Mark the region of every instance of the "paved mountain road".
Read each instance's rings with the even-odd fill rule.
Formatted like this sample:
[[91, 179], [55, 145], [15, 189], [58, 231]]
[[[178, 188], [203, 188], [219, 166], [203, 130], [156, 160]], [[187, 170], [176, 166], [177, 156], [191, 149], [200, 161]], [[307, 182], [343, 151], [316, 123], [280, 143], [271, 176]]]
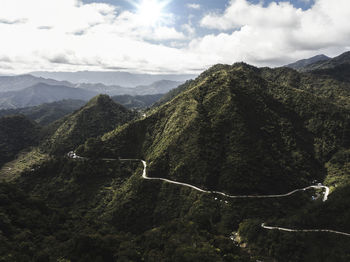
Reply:
[[[219, 191], [212, 191], [204, 190], [198, 187], [194, 186], [190, 184], [179, 182], [163, 178], [149, 177], [147, 175], [147, 162], [143, 160], [139, 159], [114, 159], [104, 158], [100, 160], [109, 161], [142, 161], [143, 167], [142, 178], [148, 180], [154, 180], [161, 181], [190, 188], [203, 193], [210, 194], [218, 194], [230, 198], [242, 199], [245, 198], [277, 198], [286, 197], [294, 194], [298, 192], [305, 191], [311, 189], [325, 189], [323, 200], [323, 202], [327, 201], [330, 190], [329, 187], [325, 186], [321, 184], [316, 185], [294, 190], [288, 193], [284, 194], [260, 195], [240, 195], [236, 196], [227, 194]], [[272, 226], [267, 226], [264, 222], [261, 227], [268, 230], [275, 230], [289, 232], [325, 232], [337, 234], [345, 236], [350, 237], [349, 233], [326, 229], [292, 229], [280, 227]], [[87, 158], [78, 156], [73, 152], [68, 153], [68, 157], [72, 158], [89, 160]]]
[[280, 227], [272, 226], [266, 226], [264, 222], [262, 225], [261, 223], [261, 227], [268, 230], [274, 230], [290, 232], [305, 232], [303, 233], [312, 232], [324, 232], [333, 233], [350, 237], [350, 234], [348, 233], [333, 230], [325, 229], [292, 229]]

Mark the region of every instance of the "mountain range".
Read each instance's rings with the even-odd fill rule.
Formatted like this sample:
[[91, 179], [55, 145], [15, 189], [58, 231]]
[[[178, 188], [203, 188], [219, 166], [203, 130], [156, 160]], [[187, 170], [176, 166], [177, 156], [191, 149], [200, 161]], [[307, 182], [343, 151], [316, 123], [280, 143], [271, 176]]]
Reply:
[[80, 71], [78, 72], [33, 72], [29, 74], [34, 75], [32, 76], [54, 79], [58, 81], [68, 81], [75, 84], [96, 84], [100, 83], [104, 85], [111, 86], [121, 86], [125, 87], [130, 88], [143, 85], [150, 85], [154, 83], [162, 80], [166, 80], [178, 82], [183, 82], [189, 79], [196, 77], [196, 75], [190, 74], [139, 74], [126, 72], [110, 71], [103, 72], [87, 71]]
[[24, 115], [29, 119], [41, 125], [47, 125], [77, 110], [86, 104], [86, 101], [81, 100], [77, 100], [67, 99], [68, 100], [63, 100], [55, 102], [49, 103], [45, 103], [37, 106], [20, 108], [14, 109], [0, 110], [0, 117], [14, 115]]
[[35, 106], [45, 103], [49, 103], [66, 99], [73, 99], [84, 100], [86, 101], [98, 94], [95, 92], [86, 90], [78, 88], [74, 88], [60, 85], [50, 85], [43, 83], [39, 83], [21, 90], [15, 91], [11, 91], [0, 93], [0, 109], [10, 109], [26, 107]]
[[64, 86], [68, 87], [72, 87], [75, 86], [66, 81], [58, 81], [51, 79], [47, 79], [30, 75], [20, 75], [16, 76], [0, 76], [0, 93], [5, 92], [22, 90], [24, 89], [38, 84], [41, 83], [49, 85]]
[[[68, 82], [59, 82], [54, 80], [38, 78], [28, 75], [20, 76], [0, 77], [0, 109], [11, 109], [35, 106], [45, 103], [49, 103], [66, 99], [75, 99], [87, 101], [97, 94], [106, 94], [114, 96], [119, 95], [128, 95], [135, 96], [163, 94], [167, 93], [170, 90], [179, 86], [181, 82], [166, 80], [157, 81], [147, 86], [139, 86], [131, 88], [127, 88], [118, 86], [106, 86], [102, 84], [77, 84], [75, 85]], [[12, 87], [14, 91], [7, 91], [11, 89]], [[1, 92], [1, 90], [5, 90], [7, 92]], [[34, 83], [34, 85], [28, 86], [28, 85]]]
[[[292, 229], [323, 229], [350, 233], [350, 84], [347, 67], [349, 60], [347, 53], [329, 60], [306, 63], [297, 70], [288, 67], [274, 68], [259, 68], [243, 63], [213, 66], [193, 80], [187, 81], [167, 94], [141, 115], [119, 105], [106, 95], [95, 96], [85, 106], [44, 127], [40, 127], [39, 137], [30, 132], [25, 132], [31, 141], [20, 148], [9, 147], [7, 162], [0, 171], [0, 178], [12, 181], [0, 183], [0, 260], [9, 261], [214, 261], [222, 262], [235, 261], [247, 262], [266, 261], [289, 262], [293, 261], [324, 262], [348, 261], [350, 241], [349, 237], [328, 232], [299, 232], [268, 230], [262, 224]], [[327, 201], [323, 203], [320, 190], [299, 190], [295, 194], [285, 194], [306, 187], [320, 182], [331, 190]], [[6, 146], [15, 143], [7, 138], [13, 131], [5, 129], [0, 138]], [[285, 197], [257, 198], [253, 196], [281, 195]], [[224, 194], [239, 196], [252, 196], [248, 198], [228, 198]], [[27, 125], [31, 130], [39, 127], [31, 121]], [[168, 179], [171, 183], [156, 178]]]
[[77, 84], [76, 87], [91, 91], [114, 96], [117, 95], [130, 95], [134, 96], [136, 95], [140, 96], [145, 95], [164, 94], [182, 84], [182, 82], [167, 80], [162, 80], [154, 82], [148, 85], [142, 85], [130, 88], [118, 86], [108, 86], [101, 84], [87, 84], [85, 83], [81, 84]]

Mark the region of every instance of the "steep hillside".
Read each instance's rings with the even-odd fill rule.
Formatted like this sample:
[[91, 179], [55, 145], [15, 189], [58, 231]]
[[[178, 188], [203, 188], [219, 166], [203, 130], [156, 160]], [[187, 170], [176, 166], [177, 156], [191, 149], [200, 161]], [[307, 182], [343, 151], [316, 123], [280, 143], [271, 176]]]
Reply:
[[[105, 135], [102, 139], [104, 144], [100, 157], [107, 152], [108, 157], [145, 158], [149, 165], [149, 176], [169, 178], [176, 181], [186, 182], [210, 190], [217, 190], [235, 195], [281, 193], [312, 184], [313, 180], [324, 181], [334, 188], [328, 204], [323, 206], [318, 202], [310, 203], [311, 196], [297, 200], [299, 208], [293, 211], [293, 202], [283, 203], [285, 219], [274, 220], [270, 218], [283, 215], [273, 209], [282, 204], [277, 199], [264, 212], [260, 209], [266, 204], [263, 200], [259, 208], [254, 200], [248, 211], [245, 207], [238, 214], [259, 219], [255, 222], [241, 225], [240, 234], [249, 242], [255, 253], [264, 257], [268, 254], [280, 261], [286, 261], [286, 253], [296, 261], [320, 261], [314, 257], [325, 245], [330, 248], [324, 254], [325, 261], [342, 261], [347, 255], [348, 239], [342, 239], [343, 244], [333, 248], [329, 244], [339, 237], [330, 235], [317, 240], [317, 236], [290, 236], [286, 233], [263, 232], [260, 226], [269, 212], [269, 223], [296, 228], [327, 228], [348, 232], [350, 227], [348, 217], [347, 200], [346, 190], [348, 178], [348, 165], [334, 167], [334, 157], [349, 146], [349, 110], [337, 105], [337, 100], [321, 95], [315, 95], [295, 86], [272, 81], [266, 76], [265, 71], [242, 64], [231, 66], [217, 65], [186, 86], [183, 92], [167, 103], [149, 113], [146, 119], [134, 122]], [[263, 243], [265, 238], [275, 243], [275, 249], [271, 250], [271, 246]], [[277, 76], [282, 74], [279, 70], [269, 72]], [[311, 248], [307, 251], [303, 248], [306, 244]], [[164, 194], [165, 198], [171, 199], [171, 195]], [[236, 207], [242, 207], [240, 203], [236, 203]], [[117, 215], [116, 222], [122, 218]], [[258, 213], [252, 215], [252, 209]], [[226, 220], [226, 216], [220, 218]]]
[[0, 167], [5, 163], [11, 160], [22, 150], [30, 146], [36, 145], [39, 141], [40, 127], [33, 122], [27, 119], [23, 116], [11, 116], [0, 118]]
[[23, 115], [41, 125], [47, 125], [65, 116], [82, 107], [87, 102], [80, 100], [76, 100], [68, 99], [60, 101], [51, 103], [47, 103], [33, 107], [20, 108], [16, 109], [0, 110], [0, 117], [12, 115]]
[[[317, 97], [325, 99], [340, 106], [345, 108], [350, 109], [350, 81], [342, 81], [336, 76], [332, 74], [323, 74], [322, 72], [314, 71], [306, 73], [299, 73], [293, 69], [285, 68], [279, 68], [275, 69], [263, 68], [261, 71], [261, 76], [265, 79], [278, 85], [288, 88], [292, 87], [293, 88], [302, 90], [312, 94]], [[347, 70], [344, 74], [340, 71], [336, 72], [340, 78], [344, 79], [348, 72]]]
[[133, 123], [128, 126], [104, 136], [105, 142], [123, 157], [146, 158], [150, 163], [150, 172], [177, 180], [189, 182], [209, 188], [235, 193], [262, 193], [273, 190], [283, 192], [310, 182], [316, 178], [320, 179], [326, 174], [322, 164], [341, 144], [341, 128], [345, 120], [345, 111], [332, 104], [305, 91], [276, 85], [262, 78], [258, 69], [242, 64], [238, 64], [232, 67], [226, 66], [218, 66], [206, 72], [188, 86], [186, 91], [158, 109], [154, 109], [145, 120]]
[[64, 86], [52, 86], [44, 83], [40, 83], [33, 86], [23, 89], [23, 90], [0, 93], [0, 109], [6, 109], [26, 107], [34, 106], [39, 105], [45, 103], [49, 103], [66, 99], [71, 99], [88, 100], [97, 94], [97, 93], [77, 88], [72, 88]]
[[84, 142], [89, 138], [93, 138], [101, 135], [131, 120], [136, 114], [126, 109], [122, 106], [113, 102], [107, 95], [99, 95], [90, 100], [84, 107], [56, 123], [54, 124], [57, 128], [53, 135], [48, 140], [46, 143], [52, 152], [62, 154], [66, 153]]

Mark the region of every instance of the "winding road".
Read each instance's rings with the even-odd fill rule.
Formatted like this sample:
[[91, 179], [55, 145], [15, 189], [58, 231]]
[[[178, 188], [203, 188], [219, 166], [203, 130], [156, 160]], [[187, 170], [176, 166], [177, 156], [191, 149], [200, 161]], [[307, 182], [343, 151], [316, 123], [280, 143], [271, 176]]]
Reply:
[[[285, 194], [261, 195], [238, 195], [238, 196], [226, 194], [222, 192], [216, 191], [212, 191], [204, 190], [198, 187], [194, 186], [190, 184], [179, 182], [163, 178], [149, 177], [147, 175], [147, 162], [143, 160], [139, 159], [114, 159], [104, 158], [100, 160], [107, 161], [141, 161], [143, 165], [142, 179], [151, 180], [163, 181], [168, 183], [182, 186], [190, 188], [203, 193], [210, 194], [218, 194], [230, 198], [234, 199], [253, 198], [277, 198], [286, 197], [294, 194], [298, 192], [305, 191], [311, 189], [325, 189], [323, 200], [323, 202], [327, 201], [330, 190], [329, 187], [320, 184], [299, 189], [297, 189]], [[327, 229], [293, 229], [274, 226], [268, 226], [262, 222], [261, 227], [267, 230], [275, 230], [289, 232], [323, 232], [332, 233], [345, 236], [350, 237], [350, 234], [348, 233]], [[83, 159], [87, 160], [88, 158], [78, 156], [73, 152], [67, 154], [68, 157], [78, 159]]]
[[272, 226], [266, 226], [264, 222], [263, 224], [262, 222], [261, 227], [268, 230], [274, 230], [290, 232], [324, 232], [333, 233], [350, 237], [350, 234], [348, 233], [333, 230], [325, 229], [292, 229], [280, 227]]
[[159, 178], [149, 177], [147, 175], [146, 169], [147, 171], [147, 165], [146, 161], [142, 160], [130, 159], [120, 159], [120, 161], [141, 161], [144, 167], [142, 176], [144, 179], [151, 180], [156, 180], [163, 181], [169, 183], [183, 186], [188, 187], [200, 192], [210, 194], [218, 194], [224, 196], [224, 197], [240, 199], [238, 198], [277, 198], [286, 197], [301, 191], [305, 191], [311, 189], [325, 189], [325, 191], [323, 199], [324, 202], [327, 201], [329, 193], [329, 188], [320, 184], [315, 186], [311, 186], [295, 190], [285, 194], [263, 195], [232, 195], [226, 194], [222, 192], [216, 191], [210, 191], [199, 188], [190, 184], [175, 181], [163, 178]]

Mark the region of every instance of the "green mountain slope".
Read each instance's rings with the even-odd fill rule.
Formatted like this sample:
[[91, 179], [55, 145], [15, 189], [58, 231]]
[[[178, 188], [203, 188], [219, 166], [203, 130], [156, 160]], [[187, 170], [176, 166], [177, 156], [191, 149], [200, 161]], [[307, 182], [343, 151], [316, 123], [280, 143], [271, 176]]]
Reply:
[[[265, 79], [276, 84], [277, 85], [288, 88], [293, 87], [293, 88], [302, 90], [312, 94], [320, 98], [328, 100], [330, 102], [334, 103], [338, 106], [344, 107], [348, 109], [350, 108], [350, 103], [349, 99], [350, 95], [350, 82], [346, 81], [340, 81], [337, 76], [335, 76], [332, 74], [324, 74], [320, 72], [316, 71], [305, 73], [299, 73], [294, 70], [286, 68], [279, 68], [275, 69], [263, 68], [261, 71], [261, 76]], [[343, 78], [346, 76], [340, 72], [337, 73]]]
[[126, 109], [122, 106], [113, 102], [107, 95], [99, 95], [90, 100], [84, 107], [54, 124], [52, 126], [58, 127], [46, 143], [47, 145], [54, 154], [63, 154], [74, 149], [79, 145], [85, 142], [89, 138], [94, 138], [103, 134], [131, 120], [136, 114]]
[[30, 146], [35, 146], [39, 141], [41, 128], [33, 122], [27, 119], [23, 116], [11, 116], [0, 118], [0, 167], [5, 163], [11, 160], [22, 150]]
[[320, 179], [326, 174], [322, 164], [341, 144], [338, 138], [341, 133], [340, 129], [345, 120], [345, 111], [332, 104], [305, 91], [276, 85], [262, 78], [258, 69], [242, 64], [238, 64], [232, 67], [220, 66], [205, 73], [176, 98], [150, 113], [147, 119], [133, 123], [126, 127], [106, 135], [103, 139], [122, 157], [146, 158], [150, 163], [150, 172], [157, 176], [167, 176], [173, 179], [189, 182], [209, 188], [235, 193], [261, 193], [277, 189], [278, 193], [308, 183], [316, 178]]
[[[298, 228], [332, 228], [346, 232], [349, 227], [347, 210], [340, 207], [348, 200], [346, 195], [342, 198], [342, 187], [347, 186], [348, 167], [340, 167], [336, 172], [331, 164], [334, 156], [349, 146], [349, 112], [337, 99], [312, 89], [308, 92], [304, 85], [275, 81], [284, 77], [289, 80], [290, 75], [274, 69], [266, 73], [266, 69], [259, 69], [242, 64], [237, 64], [231, 67], [219, 65], [204, 73], [197, 79], [186, 87], [182, 93], [169, 102], [149, 113], [146, 119], [134, 122], [103, 136], [105, 152], [115, 152], [111, 157], [144, 158], [149, 162], [149, 176], [165, 177], [178, 181], [190, 183], [211, 190], [217, 190], [234, 194], [255, 194], [282, 193], [311, 184], [314, 179], [321, 181], [325, 179], [329, 186], [337, 184], [333, 191], [330, 202], [326, 206], [314, 205], [307, 198], [293, 203], [303, 203], [307, 205], [299, 211], [291, 208], [293, 202], [289, 202], [285, 216], [289, 219], [280, 220], [283, 224]], [[316, 261], [314, 256], [322, 247], [334, 240], [333, 236], [325, 237], [307, 252], [301, 247], [315, 239], [313, 236], [303, 237], [292, 236], [289, 241], [284, 239], [288, 233], [281, 233], [283, 240], [274, 238], [273, 242], [279, 243], [273, 253], [269, 247], [259, 254], [263, 255], [270, 254], [281, 261], [285, 261], [286, 248], [298, 237], [300, 243], [290, 250], [291, 255], [295, 253], [294, 261]], [[349, 241], [344, 244], [329, 250], [325, 261], [340, 261], [346, 257], [347, 250], [340, 248], [346, 246]], [[252, 226], [254, 231], [261, 232], [259, 238], [262, 242], [266, 234], [274, 236], [274, 232], [263, 232]], [[261, 211], [252, 216], [262, 220], [264, 211], [256, 206], [251, 208]], [[269, 209], [270, 217], [282, 215], [269, 205]], [[290, 216], [294, 216], [303, 222], [296, 225], [290, 222]], [[316, 220], [322, 209], [326, 215], [321, 219]], [[306, 77], [293, 71], [291, 75], [300, 78]], [[253, 211], [244, 209], [248, 215]], [[171, 195], [163, 194], [171, 200]], [[278, 199], [274, 205], [280, 206]], [[307, 215], [310, 223], [305, 223]], [[116, 221], [123, 219], [118, 215]], [[254, 244], [255, 240], [247, 237]], [[265, 245], [258, 242], [261, 248]], [[337, 221], [336, 225], [331, 221]], [[243, 230], [242, 235], [246, 237]]]

